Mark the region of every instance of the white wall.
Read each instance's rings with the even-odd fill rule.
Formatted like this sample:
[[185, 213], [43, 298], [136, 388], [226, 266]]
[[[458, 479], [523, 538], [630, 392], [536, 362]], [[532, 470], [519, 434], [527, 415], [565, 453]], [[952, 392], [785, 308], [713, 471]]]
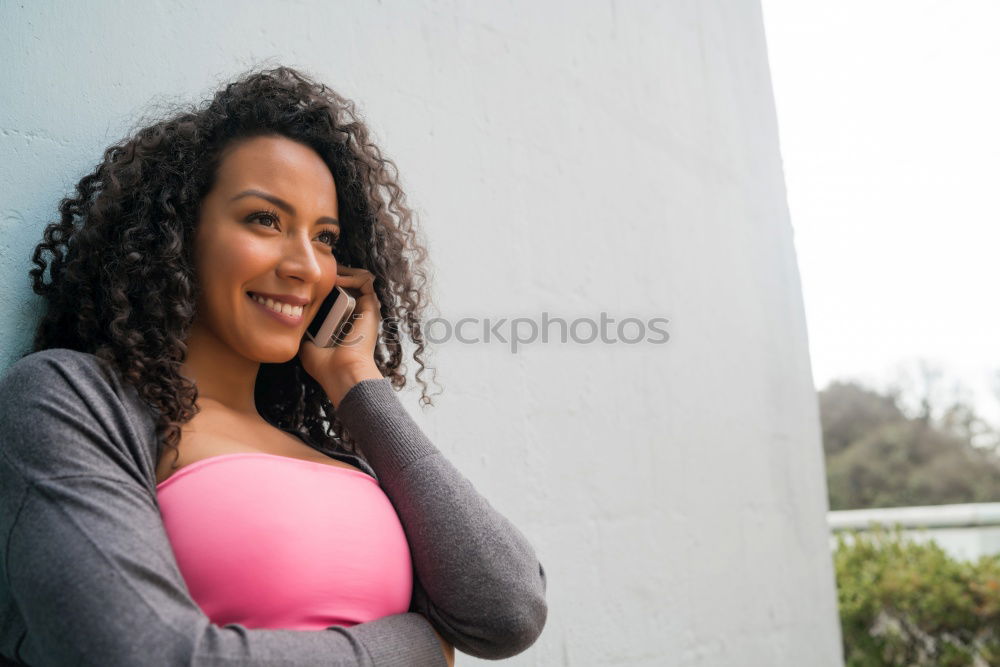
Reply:
[[[667, 345], [529, 343], [514, 355], [503, 344], [442, 344], [434, 360], [445, 393], [424, 413], [409, 392], [404, 399], [440, 448], [533, 541], [549, 574], [550, 619], [540, 642], [509, 664], [760, 667], [843, 664], [826, 527], [826, 490], [798, 272], [787, 208], [760, 7], [756, 1], [536, 2], [261, 2], [255, 3], [182, 1], [73, 3], [35, 0], [1, 5], [0, 203], [1, 353], [8, 364], [27, 344], [37, 305], [27, 283], [28, 256], [63, 195], [151, 101], [208, 96], [216, 80], [252, 64], [287, 64], [307, 69], [359, 103], [387, 154], [395, 160], [429, 237], [437, 270], [436, 297], [443, 317], [539, 317], [542, 311], [566, 318], [669, 318]], [[460, 654], [459, 666], [480, 663]]]

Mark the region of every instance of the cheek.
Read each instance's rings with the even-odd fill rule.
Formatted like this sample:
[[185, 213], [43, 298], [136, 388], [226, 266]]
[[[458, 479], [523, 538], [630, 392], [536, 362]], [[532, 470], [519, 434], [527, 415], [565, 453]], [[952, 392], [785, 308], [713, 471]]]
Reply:
[[200, 259], [201, 268], [206, 272], [225, 282], [250, 280], [266, 268], [272, 261], [271, 253], [273, 249], [266, 242], [244, 236], [236, 236], [215, 244], [211, 251], [202, 255]]
[[241, 294], [251, 284], [258, 283], [262, 273], [266, 273], [273, 259], [270, 255], [273, 248], [263, 240], [254, 238], [247, 234], [231, 234], [224, 237], [204, 238], [197, 255], [198, 273], [206, 300], [215, 306], [220, 307], [232, 302], [237, 291]]

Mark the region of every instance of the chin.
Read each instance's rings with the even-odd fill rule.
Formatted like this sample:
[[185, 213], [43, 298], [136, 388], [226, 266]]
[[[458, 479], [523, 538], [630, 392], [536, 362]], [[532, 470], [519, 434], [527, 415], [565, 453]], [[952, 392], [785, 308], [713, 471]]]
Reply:
[[298, 345], [279, 346], [272, 343], [271, 344], [257, 349], [255, 354], [250, 357], [261, 363], [278, 364], [287, 363], [297, 356], [299, 349]]

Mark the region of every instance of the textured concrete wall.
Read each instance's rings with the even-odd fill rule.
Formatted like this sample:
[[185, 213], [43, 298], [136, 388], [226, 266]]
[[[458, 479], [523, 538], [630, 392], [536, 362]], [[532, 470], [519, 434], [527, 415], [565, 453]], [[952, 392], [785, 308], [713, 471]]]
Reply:
[[[61, 196], [99, 160], [100, 152], [158, 100], [195, 99], [211, 93], [216, 81], [252, 64], [287, 64], [307, 69], [359, 103], [387, 154], [394, 159], [430, 240], [436, 271], [436, 299], [443, 317], [540, 318], [543, 311], [565, 318], [669, 318], [667, 344], [531, 343], [512, 353], [508, 345], [441, 343], [433, 360], [445, 391], [425, 413], [409, 391], [403, 399], [437, 444], [495, 505], [531, 537], [549, 574], [550, 617], [541, 641], [509, 664], [564, 665], [820, 666], [842, 664], [826, 523], [826, 491], [800, 286], [786, 201], [760, 7], [756, 1], [538, 2], [255, 2], [117, 2], [75, 3], [36, 0], [0, 3], [0, 157], [1, 363], [26, 347], [38, 305], [27, 284], [28, 257]], [[459, 666], [480, 662], [460, 654]]]

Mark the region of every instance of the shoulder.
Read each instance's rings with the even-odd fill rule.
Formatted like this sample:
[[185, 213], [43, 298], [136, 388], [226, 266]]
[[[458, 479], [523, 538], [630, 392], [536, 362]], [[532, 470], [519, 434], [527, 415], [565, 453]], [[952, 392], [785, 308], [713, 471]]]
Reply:
[[9, 412], [17, 406], [77, 403], [76, 409], [90, 408], [92, 412], [105, 412], [107, 408], [121, 409], [147, 417], [156, 412], [142, 400], [134, 385], [124, 380], [113, 364], [91, 353], [65, 348], [51, 348], [25, 355], [13, 363], [0, 379], [0, 409]]
[[20, 386], [27, 384], [38, 386], [62, 380], [96, 379], [95, 372], [105, 379], [111, 381], [105, 374], [108, 366], [94, 354], [65, 348], [52, 348], [28, 354], [15, 361], [5, 372], [2, 379], [3, 385], [14, 384]]
[[93, 354], [62, 348], [53, 348], [28, 354], [14, 362], [0, 379], [0, 452], [30, 479], [60, 474], [92, 474], [105, 472], [109, 461], [128, 462], [128, 467], [137, 470], [141, 460], [150, 458], [146, 450], [156, 446], [152, 438], [155, 417], [130, 384], [123, 384], [111, 366]]
[[129, 387], [123, 387], [111, 365], [93, 354], [65, 348], [52, 348], [28, 354], [14, 362], [0, 379], [0, 409], [12, 410], [19, 406], [50, 404], [54, 401], [84, 401], [95, 405], [116, 401], [121, 402], [129, 392]]

